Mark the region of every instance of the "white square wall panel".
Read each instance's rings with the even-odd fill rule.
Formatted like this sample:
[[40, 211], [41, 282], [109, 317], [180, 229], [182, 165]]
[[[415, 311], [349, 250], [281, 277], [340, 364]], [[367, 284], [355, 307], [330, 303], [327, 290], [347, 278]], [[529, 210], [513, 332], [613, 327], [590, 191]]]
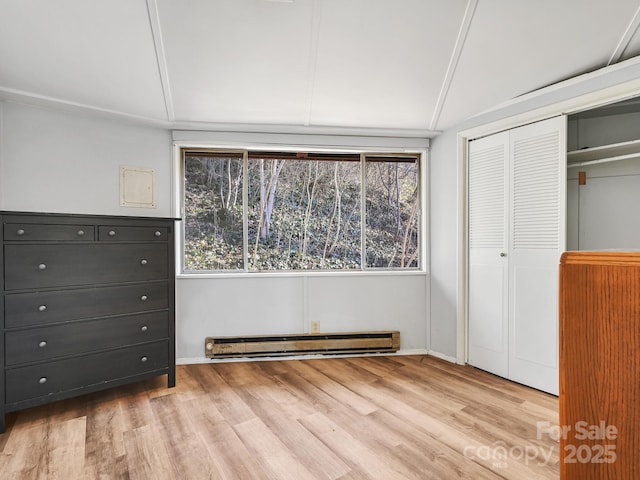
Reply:
[[155, 195], [156, 174], [154, 169], [137, 167], [124, 166], [120, 166], [120, 205], [126, 207], [156, 208], [156, 193]]

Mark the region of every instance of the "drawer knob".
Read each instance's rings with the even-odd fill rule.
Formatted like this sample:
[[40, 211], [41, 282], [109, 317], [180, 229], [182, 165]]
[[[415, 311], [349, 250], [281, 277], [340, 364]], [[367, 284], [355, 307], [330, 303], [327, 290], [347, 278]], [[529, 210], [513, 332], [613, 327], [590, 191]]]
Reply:
[[84, 230], [78, 230], [77, 233], [78, 236], [84, 236], [85, 234]]
[[108, 233], [108, 234], [110, 237], [114, 237], [116, 234], [117, 233], [113, 230], [110, 230]]
[[47, 310], [47, 306], [45, 305], [41, 305], [38, 307], [38, 311], [43, 312]]
[[47, 381], [47, 377], [42, 377], [39, 379], [39, 383], [41, 384], [45, 384]]
[[142, 295], [140, 298], [141, 301], [147, 301], [148, 297], [147, 295]]
[[143, 363], [147, 362], [148, 361], [148, 357], [146, 356], [142, 356], [144, 357], [141, 357], [140, 361]]
[[155, 231], [154, 235], [157, 237], [159, 237], [163, 234], [159, 231]]
[[23, 229], [18, 229], [16, 232], [17, 235], [19, 236], [23, 236], [25, 234], [25, 230]]
[[39, 342], [39, 347], [42, 348], [43, 348], [47, 346], [47, 342], [46, 341], [43, 341]]
[[140, 262], [141, 265], [147, 265], [148, 263], [149, 262], [145, 259], [142, 259]]
[[148, 326], [144, 325], [141, 327], [141, 331], [144, 332], [146, 332], [148, 330]]
[[47, 268], [46, 264], [42, 263], [38, 265], [38, 269], [41, 270], [45, 270]]

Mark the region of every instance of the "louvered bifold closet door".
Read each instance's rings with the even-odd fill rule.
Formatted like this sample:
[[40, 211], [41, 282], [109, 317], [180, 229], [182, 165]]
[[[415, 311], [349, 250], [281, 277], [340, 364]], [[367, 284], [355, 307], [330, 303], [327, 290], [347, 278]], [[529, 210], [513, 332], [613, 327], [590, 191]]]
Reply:
[[554, 394], [558, 394], [558, 270], [560, 255], [566, 248], [566, 117], [562, 116], [515, 129], [510, 132], [510, 187], [509, 202], [510, 206], [509, 253], [509, 369], [508, 378]]
[[507, 251], [508, 213], [508, 161], [509, 135], [505, 132], [469, 142], [468, 158], [468, 192], [469, 266], [468, 331], [468, 360], [470, 364], [501, 376], [508, 376], [508, 334], [507, 259], [505, 255]]

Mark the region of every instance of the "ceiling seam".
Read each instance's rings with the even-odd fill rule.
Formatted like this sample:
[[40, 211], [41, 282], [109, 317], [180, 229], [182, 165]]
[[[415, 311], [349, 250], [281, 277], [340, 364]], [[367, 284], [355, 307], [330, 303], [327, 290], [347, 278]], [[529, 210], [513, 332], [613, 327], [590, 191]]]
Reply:
[[313, 99], [315, 92], [316, 77], [318, 58], [319, 43], [322, 8], [322, 0], [313, 0], [311, 24], [310, 55], [308, 69], [306, 96], [306, 111], [304, 121], [304, 126], [309, 126], [311, 122]]
[[607, 64], [607, 66], [611, 65], [618, 62], [626, 49], [629, 45], [636, 31], [640, 25], [640, 5], [635, 13], [621, 38], [613, 52]]
[[112, 118], [116, 117], [149, 125], [157, 126], [163, 128], [169, 128], [172, 123], [164, 120], [96, 106], [33, 93], [15, 89], [6, 88], [0, 86], [0, 97], [5, 101], [26, 105], [37, 106], [44, 106], [50, 108], [59, 108], [64, 107], [63, 110], [72, 111], [81, 111], [92, 112]]
[[156, 0], [146, 0], [147, 8], [151, 29], [152, 36], [156, 55], [156, 59], [164, 101], [167, 118], [169, 122], [175, 121], [175, 113], [170, 89], [169, 76], [164, 47], [162, 39], [162, 34], [158, 8]]
[[468, 0], [467, 6], [463, 18], [453, 50], [436, 104], [429, 128], [431, 130], [435, 131], [446, 99], [448, 95], [456, 68], [457, 68], [465, 41], [469, 31], [471, 23], [479, 0]]

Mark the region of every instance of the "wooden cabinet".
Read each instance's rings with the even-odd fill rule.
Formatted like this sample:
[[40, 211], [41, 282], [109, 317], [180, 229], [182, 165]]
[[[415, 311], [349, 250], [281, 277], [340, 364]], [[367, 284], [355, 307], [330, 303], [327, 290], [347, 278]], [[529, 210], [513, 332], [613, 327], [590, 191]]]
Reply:
[[5, 429], [5, 413], [167, 373], [168, 387], [175, 386], [174, 269], [173, 219], [16, 213], [1, 213], [3, 246], [0, 253], [1, 287], [0, 311], [2, 315], [0, 351], [0, 433]]
[[568, 480], [612, 479], [620, 480], [640, 478], [640, 253], [602, 252], [567, 252], [562, 256], [560, 271], [560, 416], [561, 478]]

